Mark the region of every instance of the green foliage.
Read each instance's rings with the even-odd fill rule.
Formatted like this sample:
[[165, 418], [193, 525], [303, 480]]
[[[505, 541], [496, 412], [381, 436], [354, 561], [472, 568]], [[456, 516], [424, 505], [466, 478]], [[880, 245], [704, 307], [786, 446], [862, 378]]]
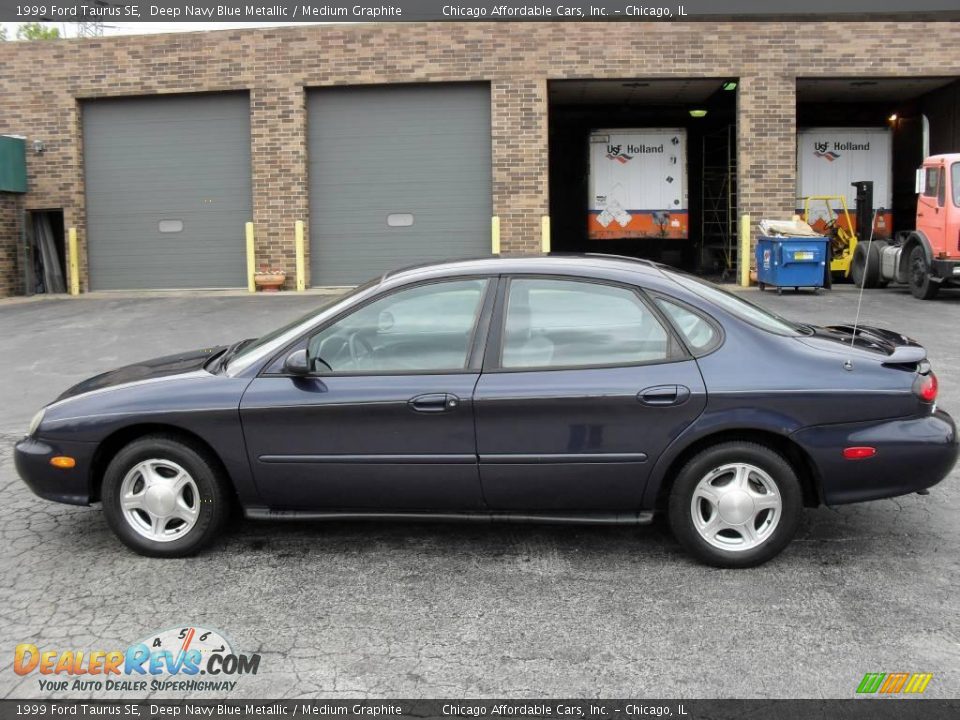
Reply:
[[58, 28], [54, 27], [47, 27], [40, 23], [26, 23], [19, 26], [17, 30], [17, 38], [20, 40], [26, 40], [30, 41], [37, 40], [50, 40], [60, 38], [60, 32]]

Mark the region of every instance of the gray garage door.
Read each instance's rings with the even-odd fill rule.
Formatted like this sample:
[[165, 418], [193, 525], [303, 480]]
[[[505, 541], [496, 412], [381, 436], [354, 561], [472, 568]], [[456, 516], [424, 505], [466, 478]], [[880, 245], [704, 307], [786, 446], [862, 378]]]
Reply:
[[244, 224], [251, 219], [251, 181], [249, 101], [246, 93], [89, 101], [83, 108], [88, 248], [91, 288], [105, 289], [237, 287], [246, 285]]
[[491, 146], [489, 87], [485, 85], [434, 84], [412, 86], [322, 89], [308, 95], [310, 204], [311, 281], [314, 286], [356, 284], [394, 267], [425, 261], [490, 254]]

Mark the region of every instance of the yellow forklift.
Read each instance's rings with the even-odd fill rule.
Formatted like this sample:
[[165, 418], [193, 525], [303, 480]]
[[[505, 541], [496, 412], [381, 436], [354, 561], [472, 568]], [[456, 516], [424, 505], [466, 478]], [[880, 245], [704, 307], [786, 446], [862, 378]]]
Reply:
[[850, 278], [853, 258], [859, 238], [858, 234], [865, 233], [864, 239], [868, 238], [874, 221], [873, 204], [873, 181], [859, 181], [851, 184], [857, 189], [855, 212], [851, 214], [844, 195], [821, 195], [804, 197], [802, 219], [815, 230], [830, 238], [831, 257], [830, 266], [831, 275], [836, 275], [845, 279]]

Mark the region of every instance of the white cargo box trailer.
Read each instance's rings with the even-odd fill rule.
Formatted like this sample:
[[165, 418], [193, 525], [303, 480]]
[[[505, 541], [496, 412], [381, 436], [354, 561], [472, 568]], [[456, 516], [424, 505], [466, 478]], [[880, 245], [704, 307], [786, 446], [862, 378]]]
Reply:
[[630, 129], [597, 129], [590, 133], [588, 220], [588, 238], [595, 240], [646, 238], [688, 238], [688, 217], [686, 131], [682, 128], [634, 128]]
[[[892, 132], [887, 128], [859, 127], [855, 128], [809, 128], [798, 131], [797, 148], [797, 212], [802, 212], [804, 198], [812, 196], [843, 196], [853, 217], [857, 192], [851, 183], [864, 180], [873, 181], [873, 208], [884, 208], [885, 212], [877, 217], [875, 229], [878, 236], [888, 236], [892, 230]], [[811, 203], [811, 224], [817, 224], [818, 214], [827, 214], [824, 203]]]

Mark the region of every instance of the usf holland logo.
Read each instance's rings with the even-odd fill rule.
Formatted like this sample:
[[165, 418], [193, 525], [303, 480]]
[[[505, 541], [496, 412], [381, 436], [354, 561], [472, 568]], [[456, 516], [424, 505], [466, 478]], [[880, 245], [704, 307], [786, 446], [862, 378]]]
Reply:
[[933, 673], [912, 673], [901, 672], [897, 673], [866, 673], [856, 690], [856, 694], [923, 694], [933, 677]]
[[832, 162], [840, 157], [840, 154], [827, 149], [830, 147], [828, 142], [815, 142], [815, 149], [814, 156], [825, 159], [829, 162]]

